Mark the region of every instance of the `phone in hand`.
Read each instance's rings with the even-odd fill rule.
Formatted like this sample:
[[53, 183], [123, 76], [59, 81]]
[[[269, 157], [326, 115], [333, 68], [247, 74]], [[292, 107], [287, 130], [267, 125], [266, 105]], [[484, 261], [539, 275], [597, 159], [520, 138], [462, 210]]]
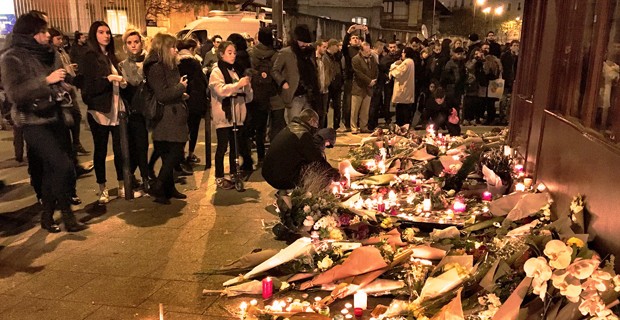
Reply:
[[187, 79], [187, 75], [183, 75], [181, 78], [181, 81], [186, 81]]

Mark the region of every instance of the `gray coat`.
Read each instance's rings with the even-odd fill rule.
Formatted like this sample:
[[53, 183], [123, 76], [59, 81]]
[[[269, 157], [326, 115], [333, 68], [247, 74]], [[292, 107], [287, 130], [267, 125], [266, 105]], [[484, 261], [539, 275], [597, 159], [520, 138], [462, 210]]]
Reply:
[[[300, 81], [300, 76], [298, 70], [297, 57], [295, 53], [293, 52], [291, 47], [288, 47], [281, 50], [277, 53], [271, 73], [275, 81], [281, 89], [280, 97], [281, 101], [278, 102], [288, 108], [291, 104]], [[289, 90], [282, 89], [282, 86], [286, 82], [289, 86]], [[278, 103], [275, 104], [272, 109], [279, 109]]]
[[170, 69], [162, 62], [158, 62], [156, 56], [148, 56], [144, 64], [144, 70], [148, 84], [153, 91], [156, 99], [159, 103], [163, 104], [163, 118], [154, 126], [152, 136], [153, 141], [185, 142], [188, 140], [189, 132], [187, 122], [188, 114], [188, 110], [183, 99], [183, 93], [185, 93], [185, 88], [180, 82], [180, 74], [178, 68]]

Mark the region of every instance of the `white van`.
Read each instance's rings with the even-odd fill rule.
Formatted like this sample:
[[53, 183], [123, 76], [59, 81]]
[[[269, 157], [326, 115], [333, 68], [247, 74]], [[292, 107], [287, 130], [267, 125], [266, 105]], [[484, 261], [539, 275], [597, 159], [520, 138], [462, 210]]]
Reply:
[[177, 39], [187, 39], [193, 34], [202, 42], [215, 35], [220, 35], [224, 40], [232, 33], [246, 34], [253, 38], [256, 37], [260, 27], [271, 24], [271, 20], [267, 20], [264, 12], [259, 13], [248, 11], [224, 11], [214, 10], [209, 12], [208, 17], [203, 17], [189, 23], [177, 33]]

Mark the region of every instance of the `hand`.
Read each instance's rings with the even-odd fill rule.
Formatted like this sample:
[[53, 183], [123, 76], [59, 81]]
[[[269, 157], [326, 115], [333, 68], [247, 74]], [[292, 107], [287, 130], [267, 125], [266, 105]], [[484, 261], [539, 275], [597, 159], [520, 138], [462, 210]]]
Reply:
[[180, 83], [186, 88], [187, 88], [188, 82], [187, 78], [186, 77], [182, 77], [180, 80]]
[[288, 90], [290, 87], [288, 83], [284, 83], [282, 86], [282, 87], [284, 90]]
[[239, 88], [244, 87], [250, 84], [250, 79], [247, 75], [246, 77], [241, 78], [238, 83]]
[[369, 32], [368, 26], [364, 25], [362, 30], [363, 30], [365, 34], [368, 34]]
[[376, 85], [377, 80], [375, 79], [371, 80], [371, 81], [369, 86], [372, 87]]
[[119, 82], [119, 83], [123, 81], [123, 77], [119, 75], [118, 75], [111, 74], [107, 76], [108, 81], [111, 82]]
[[348, 28], [347, 33], [351, 34], [357, 30], [357, 25], [355, 24], [353, 25], [352, 25]]
[[61, 68], [54, 71], [49, 75], [46, 77], [46, 81], [48, 84], [52, 84], [57, 83], [64, 80], [66, 76], [66, 72], [65, 70]]

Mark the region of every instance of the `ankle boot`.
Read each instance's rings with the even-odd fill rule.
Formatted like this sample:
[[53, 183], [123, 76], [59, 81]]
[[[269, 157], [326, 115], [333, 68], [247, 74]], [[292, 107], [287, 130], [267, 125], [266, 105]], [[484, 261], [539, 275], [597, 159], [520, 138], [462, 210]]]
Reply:
[[62, 216], [66, 231], [69, 232], [78, 232], [84, 230], [88, 228], [89, 227], [84, 224], [78, 222], [74, 214], [71, 210], [62, 210]]
[[148, 192], [151, 196], [158, 198], [165, 197], [165, 193], [163, 183], [161, 180], [157, 179], [153, 179]]
[[41, 214], [41, 227], [51, 233], [57, 233], [61, 231], [60, 227], [55, 222], [53, 218], [54, 210], [49, 208], [45, 208]]

